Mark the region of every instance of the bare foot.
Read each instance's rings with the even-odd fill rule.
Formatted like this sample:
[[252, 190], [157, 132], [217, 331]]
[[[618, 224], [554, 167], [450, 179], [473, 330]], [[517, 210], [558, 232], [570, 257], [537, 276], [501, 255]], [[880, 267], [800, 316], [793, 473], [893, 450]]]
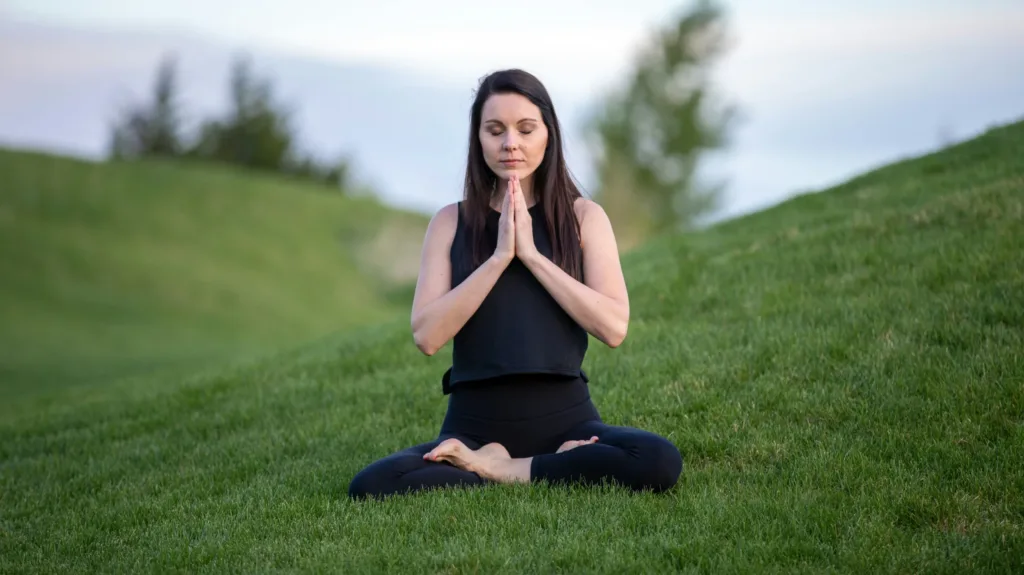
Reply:
[[489, 457], [503, 459], [511, 459], [510, 455], [503, 445], [497, 442], [493, 442], [485, 445], [478, 450], [477, 453]]
[[498, 481], [501, 475], [499, 469], [503, 467], [504, 463], [511, 461], [508, 451], [500, 443], [490, 443], [475, 451], [470, 449], [461, 440], [450, 438], [442, 442], [432, 450], [422, 456], [425, 460], [437, 462], [447, 462], [457, 467], [477, 474], [486, 479]]
[[567, 441], [560, 446], [556, 452], [557, 453], [561, 453], [575, 448], [580, 446], [594, 443], [598, 440], [598, 436], [593, 436], [589, 439], [585, 440], [573, 440]]

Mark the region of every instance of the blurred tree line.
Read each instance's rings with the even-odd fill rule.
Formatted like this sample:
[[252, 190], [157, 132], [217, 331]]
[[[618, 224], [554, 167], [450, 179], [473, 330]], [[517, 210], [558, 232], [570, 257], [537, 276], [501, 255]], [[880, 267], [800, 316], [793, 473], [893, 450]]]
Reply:
[[655, 34], [646, 50], [640, 53], [622, 86], [603, 101], [591, 124], [591, 143], [596, 152], [598, 183], [594, 196], [607, 210], [618, 235], [628, 247], [656, 234], [690, 228], [719, 207], [723, 186], [704, 183], [697, 176], [700, 160], [708, 152], [724, 148], [737, 110], [714, 95], [710, 76], [712, 65], [725, 53], [726, 39], [723, 8], [709, 0], [697, 0], [683, 10], [673, 22]]
[[292, 123], [289, 110], [275, 100], [271, 83], [255, 75], [250, 60], [244, 56], [237, 57], [232, 65], [228, 84], [229, 106], [223, 116], [203, 119], [191, 137], [185, 134], [184, 119], [178, 94], [177, 65], [174, 56], [165, 56], [158, 66], [151, 101], [126, 107], [120, 113], [111, 130], [109, 151], [111, 159], [122, 160], [157, 157], [220, 162], [257, 170], [273, 171], [323, 183], [342, 189], [349, 188], [350, 166], [347, 158], [325, 163], [300, 150], [296, 129]]
[[[706, 153], [724, 148], [737, 111], [713, 93], [711, 77], [712, 67], [725, 52], [727, 40], [723, 8], [712, 0], [693, 0], [671, 23], [654, 34], [649, 45], [638, 56], [621, 86], [605, 98], [591, 122], [591, 143], [596, 154], [598, 183], [594, 196], [607, 210], [623, 246], [635, 245], [653, 235], [693, 227], [719, 207], [723, 186], [710, 184], [697, 176]], [[351, 171], [347, 159], [324, 164], [300, 151], [288, 111], [275, 101], [269, 81], [255, 77], [247, 57], [235, 61], [228, 84], [230, 108], [222, 117], [204, 120], [191, 138], [185, 138], [177, 91], [174, 58], [166, 58], [159, 66], [151, 103], [125, 109], [112, 131], [111, 156], [118, 159], [157, 156], [211, 160], [294, 175], [348, 188]]]

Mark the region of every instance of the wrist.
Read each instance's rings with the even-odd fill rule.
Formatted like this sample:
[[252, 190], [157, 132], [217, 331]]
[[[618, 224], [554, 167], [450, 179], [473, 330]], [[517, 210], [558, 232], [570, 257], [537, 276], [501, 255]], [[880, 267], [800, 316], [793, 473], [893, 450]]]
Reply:
[[516, 254], [523, 263], [523, 264], [527, 266], [531, 266], [535, 264], [542, 255], [535, 249], [525, 253], [518, 253]]
[[515, 257], [514, 254], [509, 256], [502, 255], [502, 254], [495, 253], [488, 259], [497, 266], [501, 268], [507, 267]]

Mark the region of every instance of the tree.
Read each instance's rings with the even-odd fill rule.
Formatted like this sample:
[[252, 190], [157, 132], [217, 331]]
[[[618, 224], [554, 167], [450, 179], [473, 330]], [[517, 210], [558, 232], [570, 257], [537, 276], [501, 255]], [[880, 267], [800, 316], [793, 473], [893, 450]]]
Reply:
[[702, 154], [725, 146], [728, 128], [736, 112], [732, 107], [715, 105], [709, 86], [710, 67], [726, 48], [722, 9], [709, 0], [699, 0], [670, 26], [658, 33], [649, 49], [640, 55], [622, 89], [608, 97], [592, 124], [592, 141], [597, 149], [599, 185], [595, 195], [601, 202], [616, 206], [609, 210], [634, 234], [641, 235], [688, 227], [717, 207], [720, 189], [703, 186], [697, 181], [696, 172]]
[[299, 150], [297, 132], [292, 124], [290, 110], [276, 101], [270, 81], [255, 76], [249, 58], [241, 55], [233, 62], [228, 85], [229, 107], [223, 117], [206, 119], [199, 126], [190, 144], [184, 144], [180, 132], [181, 120], [177, 98], [176, 59], [166, 56], [159, 65], [152, 102], [148, 105], [126, 108], [111, 131], [110, 156], [115, 159], [136, 159], [155, 156], [174, 157], [231, 164], [245, 168], [283, 173], [307, 180], [313, 180], [343, 191], [354, 184], [348, 157], [342, 157], [334, 161], [321, 162], [312, 156]]
[[110, 146], [110, 156], [120, 159], [154, 156], [174, 157], [180, 154], [183, 148], [180, 133], [181, 119], [177, 95], [176, 60], [172, 55], [163, 58], [159, 65], [154, 85], [152, 102], [148, 106], [130, 107], [122, 111], [121, 117], [112, 130]]
[[285, 171], [295, 162], [295, 131], [290, 123], [290, 112], [274, 100], [272, 87], [269, 81], [255, 77], [248, 59], [240, 56], [233, 65], [229, 85], [230, 109], [224, 118], [204, 121], [199, 130], [199, 135], [190, 155], [258, 169]]

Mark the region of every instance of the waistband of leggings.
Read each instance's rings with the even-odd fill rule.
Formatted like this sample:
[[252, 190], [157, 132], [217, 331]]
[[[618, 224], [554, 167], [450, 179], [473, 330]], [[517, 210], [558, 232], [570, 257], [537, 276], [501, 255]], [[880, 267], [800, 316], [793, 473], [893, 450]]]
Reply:
[[543, 374], [520, 374], [461, 384], [449, 397], [448, 413], [451, 418], [465, 418], [483, 421], [519, 421], [543, 417], [590, 404], [590, 394], [587, 381], [581, 377], [571, 377]]

